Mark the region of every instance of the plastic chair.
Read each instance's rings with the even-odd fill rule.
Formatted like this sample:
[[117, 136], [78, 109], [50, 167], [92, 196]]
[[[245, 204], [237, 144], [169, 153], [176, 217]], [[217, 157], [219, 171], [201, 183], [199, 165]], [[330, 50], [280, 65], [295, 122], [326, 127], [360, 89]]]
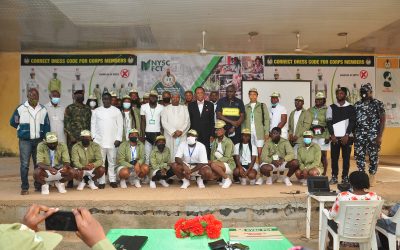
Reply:
[[383, 214], [382, 213], [382, 218], [384, 219], [388, 219], [395, 223], [396, 223], [396, 229], [395, 234], [393, 234], [384, 229], [377, 225], [376, 228], [377, 232], [378, 231], [387, 237], [389, 245], [389, 250], [396, 250], [396, 244], [398, 240], [400, 243], [400, 208], [393, 217], [389, 217]]
[[328, 232], [332, 235], [333, 241], [333, 250], [339, 250], [340, 243], [341, 241], [350, 242], [355, 242], [360, 244], [360, 249], [365, 250], [370, 249], [377, 250], [377, 243], [375, 229], [376, 222], [381, 212], [382, 206], [384, 202], [383, 200], [376, 201], [339, 201], [339, 212], [334, 221], [338, 223], [337, 234], [328, 224], [328, 219], [332, 220], [327, 209], [323, 210], [321, 233], [319, 244], [319, 250], [326, 250], [326, 240]]

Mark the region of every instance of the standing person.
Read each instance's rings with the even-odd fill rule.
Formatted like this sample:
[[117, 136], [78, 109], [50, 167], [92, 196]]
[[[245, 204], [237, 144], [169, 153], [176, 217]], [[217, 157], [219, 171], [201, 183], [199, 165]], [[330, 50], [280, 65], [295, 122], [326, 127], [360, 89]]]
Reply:
[[295, 110], [294, 110], [290, 113], [289, 120], [289, 141], [294, 148], [295, 156], [297, 156], [297, 150], [299, 146], [303, 143], [303, 134], [304, 132], [309, 130], [311, 125], [312, 120], [310, 112], [304, 109], [303, 107], [304, 103], [304, 99], [302, 96], [298, 96], [295, 100]]
[[288, 139], [288, 135], [287, 114], [287, 108], [280, 104], [280, 93], [276, 92], [273, 92], [270, 97], [271, 99], [271, 106], [269, 107], [270, 123], [270, 131], [275, 127], [279, 127], [281, 130], [281, 137], [285, 139]]
[[141, 106], [142, 105], [149, 103], [149, 99], [150, 93], [146, 93], [148, 92], [144, 93], [142, 100]]
[[141, 106], [140, 114], [141, 116], [141, 126], [142, 132], [145, 136], [145, 162], [148, 166], [151, 151], [154, 144], [157, 136], [161, 135], [161, 129], [162, 131], [161, 122], [161, 115], [164, 110], [164, 106], [157, 103], [158, 95], [157, 91], [151, 90], [149, 98], [149, 103]]
[[184, 103], [187, 107], [189, 104], [189, 103], [193, 102], [193, 92], [190, 90], [186, 90], [184, 96], [185, 94], [185, 103]]
[[264, 145], [264, 141], [267, 141], [269, 136], [269, 128], [270, 124], [269, 113], [266, 104], [258, 102], [257, 97], [258, 99], [258, 92], [256, 88], [249, 89], [249, 95], [250, 103], [245, 105], [245, 111], [246, 115], [245, 118], [244, 127], [251, 131], [251, 144], [257, 147], [257, 153], [260, 158], [261, 155], [261, 150]]
[[64, 132], [64, 115], [65, 109], [64, 107], [60, 105], [60, 94], [57, 90], [53, 90], [50, 94], [49, 96], [51, 101], [47, 104], [45, 106], [47, 110], [50, 122], [50, 130], [56, 133], [59, 142], [66, 143], [66, 140]]
[[162, 104], [165, 108], [166, 107], [171, 104], [171, 93], [168, 91], [164, 91], [162, 94]]
[[150, 158], [150, 166], [152, 170], [150, 184], [150, 188], [156, 188], [156, 180], [164, 187], [168, 187], [169, 185], [166, 180], [174, 175], [172, 168], [171, 154], [170, 150], [166, 145], [166, 139], [162, 134], [156, 138], [156, 144], [151, 153]]
[[215, 126], [214, 117], [214, 106], [211, 102], [204, 100], [205, 90], [201, 87], [197, 87], [195, 91], [197, 100], [194, 102], [190, 102], [188, 106], [188, 110], [190, 119], [190, 129], [194, 129], [198, 134], [197, 140], [203, 144], [206, 147], [208, 159], [210, 158], [210, 140], [212, 138], [214, 131], [214, 124]]
[[[116, 160], [117, 148], [119, 147], [122, 140], [123, 126], [123, 122], [122, 115], [119, 109], [111, 105], [111, 95], [108, 93], [103, 93], [102, 98], [103, 106], [96, 109], [93, 114], [91, 121], [92, 134], [95, 142], [99, 144], [101, 148], [101, 153], [103, 158], [103, 162], [105, 162], [106, 156], [108, 161], [108, 176], [111, 188], [117, 188], [115, 168], [116, 166]], [[104, 174], [98, 182], [105, 183], [105, 175]], [[105, 187], [105, 184], [99, 184], [99, 188], [102, 189]]]
[[305, 131], [302, 136], [304, 142], [298, 147], [298, 151], [297, 156], [299, 167], [295, 172], [296, 176], [303, 185], [307, 185], [307, 178], [310, 176], [318, 176], [322, 174], [323, 169], [321, 161], [321, 151], [319, 145], [313, 142], [312, 141], [313, 134], [312, 131]]
[[382, 137], [385, 125], [385, 111], [383, 103], [372, 96], [372, 87], [370, 83], [361, 85], [360, 92], [361, 99], [354, 105], [356, 114], [355, 137], [355, 157], [358, 169], [361, 171], [365, 171], [365, 161], [366, 153], [368, 153], [370, 164], [368, 172], [371, 186], [375, 186], [375, 176], [378, 166], [378, 154], [382, 141]]
[[331, 143], [330, 147], [331, 149], [331, 159], [332, 177], [329, 184], [338, 184], [338, 163], [340, 151], [342, 151], [343, 166], [342, 175], [342, 183], [348, 183], [349, 181], [348, 176], [350, 164], [350, 157], [352, 145], [354, 141], [353, 133], [355, 125], [356, 116], [354, 107], [346, 101], [348, 90], [344, 87], [336, 89], [336, 97], [337, 103], [333, 104], [329, 106], [326, 114], [327, 120], [327, 127], [330, 135]]
[[215, 113], [214, 117], [214, 121], [216, 121], [217, 120], [216, 115], [217, 103], [219, 99], [219, 91], [211, 91], [209, 96], [209, 100], [214, 106], [214, 113]]
[[[39, 93], [37, 89], [33, 88], [28, 90], [27, 97], [28, 100], [18, 106], [14, 112], [10, 119], [10, 125], [17, 129], [17, 136], [19, 140], [20, 169], [21, 183], [21, 195], [29, 195], [29, 183], [28, 178], [30, 158], [32, 157], [34, 168], [35, 170], [37, 167], [37, 146], [45, 136], [46, 133], [50, 131], [50, 123], [46, 108], [43, 105], [39, 104]], [[41, 185], [35, 182], [35, 189], [40, 190]]]
[[139, 95], [137, 90], [136, 89], [133, 89], [129, 90], [129, 95], [132, 101], [132, 107], [135, 107], [140, 110], [140, 108], [141, 104]]
[[99, 107], [99, 106], [96, 96], [92, 95], [90, 95], [87, 100], [86, 105], [89, 106], [92, 112], [98, 107]]
[[180, 96], [178, 92], [172, 93], [172, 105], [165, 106], [163, 112], [161, 116], [161, 120], [164, 130], [164, 135], [166, 139], [166, 145], [171, 151], [170, 157], [172, 162], [174, 161], [175, 155], [178, 147], [181, 142], [186, 140], [186, 134], [189, 129], [190, 125], [190, 119], [188, 109], [185, 105], [180, 105]]
[[323, 171], [322, 175], [326, 176], [327, 167], [328, 163], [327, 162], [327, 150], [329, 150], [329, 134], [327, 128], [327, 122], [326, 118], [327, 108], [325, 104], [326, 102], [326, 98], [323, 92], [318, 92], [315, 97], [315, 105], [308, 110], [311, 114], [312, 120], [311, 129], [314, 134], [313, 142], [317, 143], [321, 149], [321, 161], [323, 165]]
[[82, 178], [87, 176], [90, 189], [95, 190], [99, 188], [93, 182], [99, 180], [99, 184], [102, 185], [104, 180], [100, 180], [99, 179], [105, 174], [105, 168], [101, 165], [103, 165], [103, 161], [101, 153], [101, 147], [96, 143], [92, 141], [91, 132], [88, 130], [82, 130], [81, 133], [81, 140], [73, 146], [71, 156], [72, 163], [74, 168], [78, 171], [77, 180], [80, 182], [77, 188], [78, 191], [82, 191], [86, 184]]
[[245, 112], [243, 101], [235, 97], [236, 93], [236, 89], [232, 84], [226, 88], [227, 95], [219, 100], [217, 106], [216, 115], [217, 113], [217, 119], [223, 120], [227, 125], [226, 130], [226, 136], [231, 139], [234, 144], [239, 143], [241, 139], [241, 126], [244, 120]]
[[141, 124], [140, 112], [139, 108], [136, 107], [136, 105], [132, 105], [132, 101], [130, 97], [131, 96], [124, 96], [122, 99], [122, 106], [121, 108], [123, 120], [123, 134], [122, 141], [126, 141], [129, 140], [129, 136], [128, 132], [132, 129], [136, 129], [140, 132], [140, 122]]

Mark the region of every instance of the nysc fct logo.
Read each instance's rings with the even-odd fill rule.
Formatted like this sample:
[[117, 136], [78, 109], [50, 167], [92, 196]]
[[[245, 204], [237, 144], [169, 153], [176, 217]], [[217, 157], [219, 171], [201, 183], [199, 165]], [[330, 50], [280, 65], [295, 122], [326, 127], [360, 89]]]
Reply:
[[168, 67], [170, 66], [170, 60], [149, 60], [147, 61], [141, 61], [141, 70], [144, 71], [155, 71], [159, 72], [163, 71], [165, 66]]

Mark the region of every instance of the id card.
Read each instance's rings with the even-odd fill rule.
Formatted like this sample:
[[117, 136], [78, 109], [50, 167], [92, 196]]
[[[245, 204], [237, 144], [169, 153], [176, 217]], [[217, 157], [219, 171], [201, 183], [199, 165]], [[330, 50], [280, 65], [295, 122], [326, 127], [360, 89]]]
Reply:
[[273, 154], [272, 159], [275, 161], [279, 160], [279, 156], [278, 155], [274, 155]]
[[318, 125], [319, 123], [317, 119], [315, 119], [312, 121], [312, 125]]
[[150, 119], [149, 122], [150, 125], [154, 125], [155, 124], [155, 120], [154, 119]]
[[317, 135], [321, 135], [322, 133], [322, 132], [321, 128], [314, 128], [314, 134]]

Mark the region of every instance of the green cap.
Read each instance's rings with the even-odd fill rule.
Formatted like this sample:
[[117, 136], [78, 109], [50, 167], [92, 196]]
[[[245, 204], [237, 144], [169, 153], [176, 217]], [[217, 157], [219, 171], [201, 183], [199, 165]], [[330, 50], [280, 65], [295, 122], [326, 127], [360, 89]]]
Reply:
[[300, 100], [304, 101], [304, 98], [302, 96], [298, 96], [294, 99], [296, 100]]
[[276, 92], [274, 92], [269, 96], [272, 97], [278, 97], [279, 98], [280, 97], [280, 93]]
[[323, 92], [319, 92], [315, 95], [315, 99], [324, 99], [325, 98], [325, 94]]
[[164, 140], [165, 141], [166, 140], [165, 136], [161, 135], [160, 135], [156, 137], [155, 142], [157, 142], [159, 140]]
[[158, 92], [155, 90], [151, 90], [149, 94], [149, 96], [157, 96], [158, 98]]
[[244, 134], [251, 134], [251, 130], [247, 128], [243, 128], [245, 129], [242, 129], [241, 133]]
[[91, 136], [91, 132], [88, 130], [83, 130], [82, 132], [81, 130], [80, 136], [83, 137], [87, 136]]
[[313, 136], [313, 132], [308, 130], [309, 131], [305, 131], [303, 134], [303, 136]]
[[223, 120], [216, 120], [215, 127], [217, 129], [224, 128], [226, 124]]
[[198, 134], [196, 130], [192, 129], [191, 129], [187, 132], [188, 136], [189, 134], [194, 136], [198, 137]]
[[128, 132], [128, 134], [134, 133], [138, 133], [140, 132], [136, 129], [130, 129]]
[[45, 142], [48, 143], [54, 143], [58, 141], [58, 139], [56, 133], [52, 132], [47, 132], [45, 138]]

